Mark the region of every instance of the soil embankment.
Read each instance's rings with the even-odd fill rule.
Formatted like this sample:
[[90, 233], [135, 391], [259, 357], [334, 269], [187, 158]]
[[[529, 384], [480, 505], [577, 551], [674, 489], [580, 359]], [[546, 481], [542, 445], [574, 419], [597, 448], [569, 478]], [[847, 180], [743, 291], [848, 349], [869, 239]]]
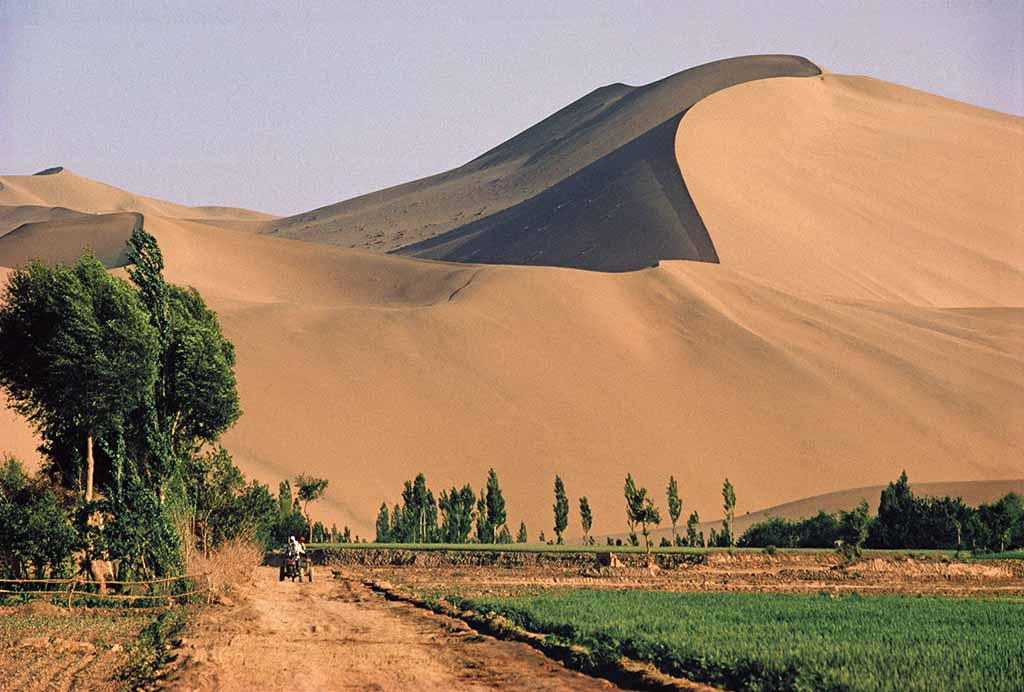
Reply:
[[969, 561], [939, 553], [905, 554], [876, 551], [850, 562], [834, 551], [779, 551], [773, 554], [757, 550], [654, 554], [654, 565], [648, 568], [644, 553], [630, 553], [458, 551], [417, 551], [363, 549], [334, 551], [323, 556], [331, 565], [356, 578], [398, 584], [417, 592], [456, 591], [465, 594], [512, 594], [527, 590], [558, 588], [633, 589], [668, 591], [727, 591], [792, 593], [924, 594], [954, 596], [1024, 596], [1024, 560]]

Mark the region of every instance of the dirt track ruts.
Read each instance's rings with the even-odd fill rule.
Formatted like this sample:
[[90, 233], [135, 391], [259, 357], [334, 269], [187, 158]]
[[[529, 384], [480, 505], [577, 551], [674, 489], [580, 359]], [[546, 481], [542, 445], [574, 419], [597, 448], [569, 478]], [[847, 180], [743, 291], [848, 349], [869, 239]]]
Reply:
[[429, 613], [407, 604], [388, 601], [356, 581], [330, 579], [322, 569], [313, 583], [278, 582], [275, 568], [260, 568], [235, 605], [214, 607], [201, 613], [186, 632], [177, 667], [166, 680], [163, 689], [184, 690], [349, 690], [614, 690], [613, 684], [567, 670], [525, 644], [502, 641], [478, 634], [460, 621]]

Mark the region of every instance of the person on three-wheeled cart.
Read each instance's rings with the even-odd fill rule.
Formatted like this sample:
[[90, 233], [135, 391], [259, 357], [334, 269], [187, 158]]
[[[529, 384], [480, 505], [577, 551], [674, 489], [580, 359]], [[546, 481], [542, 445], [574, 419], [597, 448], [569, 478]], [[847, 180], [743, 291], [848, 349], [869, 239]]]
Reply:
[[297, 580], [301, 581], [304, 575], [308, 582], [312, 582], [312, 565], [306, 556], [304, 536], [297, 539], [290, 535], [283, 562], [279, 571], [279, 581], [283, 581], [287, 578], [291, 578], [293, 582]]

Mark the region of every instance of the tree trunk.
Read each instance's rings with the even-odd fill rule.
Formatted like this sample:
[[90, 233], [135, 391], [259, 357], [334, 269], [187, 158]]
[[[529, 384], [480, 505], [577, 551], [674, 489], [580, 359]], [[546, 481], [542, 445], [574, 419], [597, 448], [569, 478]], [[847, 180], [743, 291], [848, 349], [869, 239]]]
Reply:
[[86, 458], [87, 472], [85, 494], [85, 500], [87, 503], [92, 501], [93, 497], [94, 469], [93, 438], [91, 430], [87, 435], [86, 448]]

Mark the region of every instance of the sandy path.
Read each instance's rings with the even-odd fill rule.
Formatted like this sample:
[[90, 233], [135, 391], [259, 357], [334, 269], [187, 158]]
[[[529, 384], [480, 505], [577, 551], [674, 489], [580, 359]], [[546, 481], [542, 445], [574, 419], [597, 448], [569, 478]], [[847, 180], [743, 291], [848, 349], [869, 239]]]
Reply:
[[355, 581], [323, 578], [311, 583], [278, 582], [276, 568], [260, 568], [240, 604], [211, 609], [201, 614], [185, 636], [182, 666], [168, 679], [165, 689], [184, 690], [379, 690], [613, 690], [616, 686], [569, 671], [524, 644], [500, 641], [476, 634], [461, 622], [428, 613], [411, 606], [387, 601]]

